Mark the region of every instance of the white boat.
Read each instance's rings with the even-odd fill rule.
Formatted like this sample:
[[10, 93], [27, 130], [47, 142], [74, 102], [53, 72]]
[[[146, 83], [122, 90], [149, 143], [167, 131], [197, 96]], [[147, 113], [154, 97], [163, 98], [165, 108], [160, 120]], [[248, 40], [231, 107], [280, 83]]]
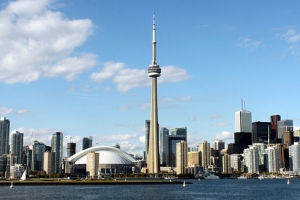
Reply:
[[205, 177], [205, 179], [219, 179], [219, 177], [213, 174], [208, 175], [210, 176]]
[[163, 178], [167, 180], [178, 179], [178, 177], [172, 176], [167, 176], [169, 177], [165, 177]]
[[13, 182], [11, 182], [10, 188], [13, 188]]
[[261, 180], [266, 178], [263, 176], [259, 176], [258, 179]]
[[247, 179], [247, 176], [240, 176], [238, 177], [236, 178], [238, 179]]
[[185, 180], [183, 183], [183, 187], [187, 186], [186, 185]]
[[27, 170], [25, 169], [20, 179], [20, 181], [25, 181], [26, 180]]
[[290, 184], [290, 182], [288, 178], [287, 184]]

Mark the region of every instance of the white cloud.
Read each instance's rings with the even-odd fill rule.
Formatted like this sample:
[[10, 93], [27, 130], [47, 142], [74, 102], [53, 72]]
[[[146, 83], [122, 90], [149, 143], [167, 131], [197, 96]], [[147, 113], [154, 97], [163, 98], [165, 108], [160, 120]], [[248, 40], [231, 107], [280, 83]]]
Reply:
[[5, 107], [0, 107], [0, 114], [2, 115], [6, 115], [12, 112], [13, 109]]
[[[118, 92], [124, 93], [131, 89], [138, 87], [151, 86], [151, 80], [148, 76], [147, 69], [137, 69], [125, 68], [125, 63], [117, 62], [108, 62], [103, 64], [104, 66], [101, 71], [92, 73], [90, 79], [95, 82], [101, 82], [105, 80], [111, 79], [116, 84]], [[173, 66], [167, 66], [161, 68], [162, 70], [161, 77], [158, 78], [158, 83], [172, 82], [176, 82], [188, 79], [189, 77], [186, 70]]]
[[197, 121], [197, 117], [196, 116], [192, 116], [191, 118], [190, 116], [190, 121]]
[[144, 143], [145, 143], [145, 136], [140, 136], [139, 138], [139, 142]]
[[240, 37], [239, 39], [239, 43], [236, 45], [238, 46], [246, 48], [254, 49], [258, 48], [262, 41], [261, 40], [257, 40], [255, 41], [251, 39], [249, 39], [251, 38], [247, 36], [245, 37]]
[[33, 143], [33, 141], [37, 140], [37, 141], [45, 143], [46, 145], [50, 145], [51, 143], [51, 138], [52, 134], [56, 132], [60, 132], [60, 130], [58, 130], [50, 128], [34, 129], [36, 128], [26, 128], [20, 127], [22, 128], [19, 128], [11, 131], [18, 131], [25, 134], [24, 135], [23, 141], [24, 145], [32, 145]]
[[213, 120], [221, 117], [221, 115], [219, 114], [215, 114], [211, 116], [210, 119]]
[[188, 101], [192, 99], [192, 96], [184, 96], [180, 99], [183, 101]]
[[23, 114], [27, 112], [29, 112], [29, 110], [24, 109], [20, 109], [15, 112], [18, 114]]
[[199, 134], [200, 133], [188, 133], [187, 138], [189, 148], [190, 147], [197, 147], [197, 145], [201, 142], [202, 138]]
[[79, 74], [97, 64], [95, 55], [85, 53], [79, 54], [74, 53], [74, 49], [82, 44], [92, 32], [93, 24], [89, 19], [85, 19], [71, 20], [64, 18], [62, 13], [53, 11], [49, 9], [51, 5], [54, 1], [48, 0], [19, 0], [10, 3], [0, 11], [0, 26], [1, 30], [0, 37], [0, 81], [7, 83], [28, 82], [34, 81], [44, 77], [54, 77], [61, 76], [68, 80], [73, 80]]
[[215, 140], [225, 140], [234, 139], [234, 134], [227, 131], [224, 131], [219, 134], [215, 135], [216, 136], [212, 138]]
[[300, 33], [298, 33], [292, 28], [290, 28], [290, 29], [286, 31], [287, 32], [283, 34], [282, 37], [289, 43], [297, 43], [300, 39]]
[[126, 140], [133, 139], [137, 138], [139, 136], [136, 134], [118, 134], [114, 135], [110, 135], [100, 136], [99, 135], [98, 140], [104, 143], [107, 142], [113, 142], [122, 141]]

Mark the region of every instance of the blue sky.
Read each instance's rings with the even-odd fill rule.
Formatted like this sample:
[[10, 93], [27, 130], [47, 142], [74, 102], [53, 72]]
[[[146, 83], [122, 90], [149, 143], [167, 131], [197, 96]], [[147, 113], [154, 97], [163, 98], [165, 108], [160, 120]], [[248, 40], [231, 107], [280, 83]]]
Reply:
[[127, 152], [141, 155], [144, 148], [144, 123], [150, 116], [150, 79], [147, 75], [147, 68], [151, 64], [152, 14], [156, 12], [157, 44], [157, 61], [162, 69], [162, 74], [158, 81], [159, 123], [161, 127], [173, 128], [186, 126], [188, 131], [188, 144], [193, 147], [204, 140], [212, 142], [216, 139], [222, 139], [227, 143], [233, 142], [234, 124], [234, 113], [241, 109], [241, 99], [246, 99], [246, 109], [252, 112], [252, 121], [269, 121], [271, 115], [280, 114], [283, 119], [293, 119], [295, 128], [299, 129], [300, 125], [298, 88], [300, 56], [300, 3], [296, 1], [240, 1], [236, 0], [222, 1], [163, 1], [79, 0], [75, 1], [63, 0], [19, 0], [17, 1], [1, 1], [0, 22], [1, 31], [0, 36], [0, 115], [11, 120], [11, 130], [19, 130], [25, 134], [24, 143], [29, 145], [35, 139], [50, 145], [51, 134], [61, 130], [66, 138], [65, 143], [71, 140], [77, 143], [77, 153], [81, 148], [82, 137], [93, 136], [93, 145], [113, 145], [117, 143]]

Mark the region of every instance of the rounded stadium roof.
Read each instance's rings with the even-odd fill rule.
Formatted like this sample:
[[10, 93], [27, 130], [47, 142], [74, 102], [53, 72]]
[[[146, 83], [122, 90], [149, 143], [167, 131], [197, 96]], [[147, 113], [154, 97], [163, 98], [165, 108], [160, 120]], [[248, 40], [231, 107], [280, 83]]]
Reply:
[[86, 164], [87, 156], [88, 152], [94, 152], [99, 153], [99, 164], [131, 164], [136, 161], [134, 158], [125, 152], [117, 148], [108, 146], [96, 146], [84, 150], [68, 158], [67, 161], [76, 164]]

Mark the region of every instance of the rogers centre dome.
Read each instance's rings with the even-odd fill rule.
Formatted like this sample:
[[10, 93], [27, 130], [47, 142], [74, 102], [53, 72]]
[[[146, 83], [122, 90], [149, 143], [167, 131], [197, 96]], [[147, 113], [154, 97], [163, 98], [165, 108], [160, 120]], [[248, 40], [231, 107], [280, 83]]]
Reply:
[[134, 158], [125, 152], [117, 148], [108, 146], [95, 146], [90, 148], [89, 148], [82, 151], [66, 159], [66, 173], [82, 173], [87, 163], [87, 154], [91, 152], [99, 153], [99, 167], [100, 173], [132, 173], [132, 167], [136, 168], [135, 165], [138, 161]]

